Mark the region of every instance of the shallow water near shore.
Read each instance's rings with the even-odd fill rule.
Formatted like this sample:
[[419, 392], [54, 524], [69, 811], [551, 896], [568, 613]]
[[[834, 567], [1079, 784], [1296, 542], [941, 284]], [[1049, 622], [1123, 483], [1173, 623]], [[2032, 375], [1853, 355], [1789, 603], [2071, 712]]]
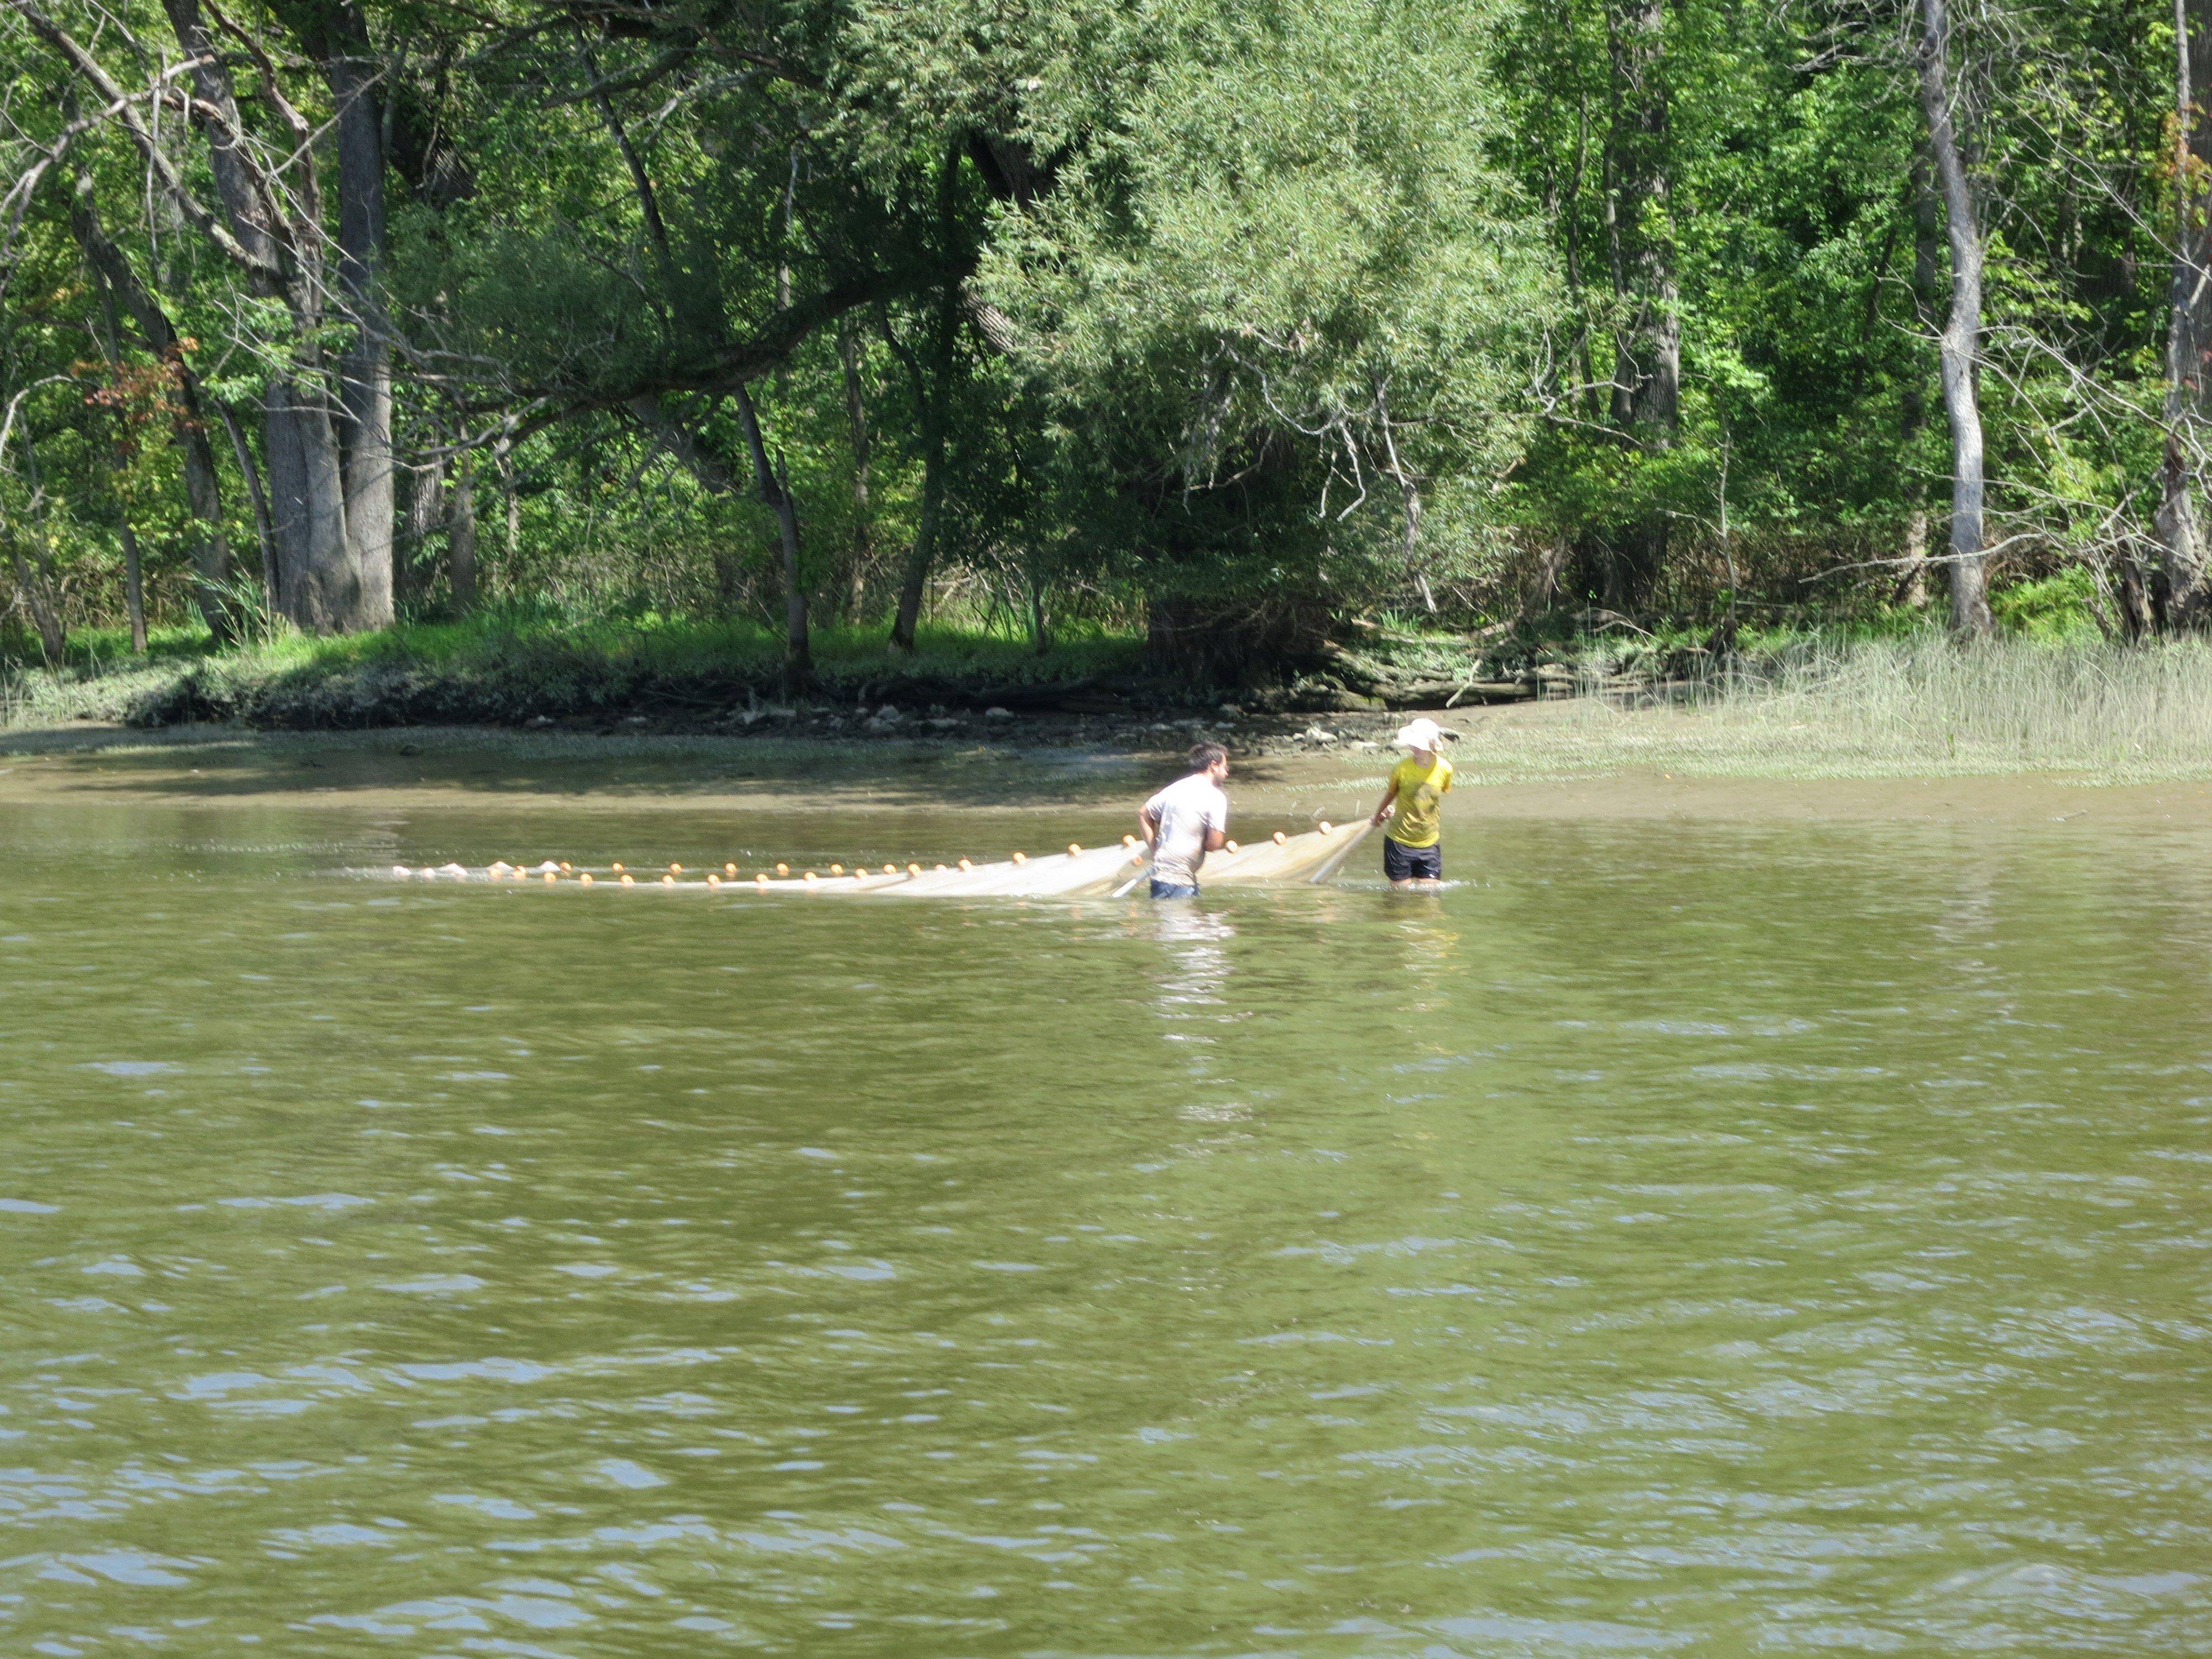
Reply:
[[[1455, 821], [1444, 893], [1223, 890], [1196, 903], [826, 901], [396, 884], [344, 872], [553, 855], [646, 863], [1000, 855], [1036, 833], [954, 813], [765, 815], [137, 806], [0, 806], [12, 866], [0, 919], [0, 1640], [8, 1653], [1055, 1656], [2212, 1653], [2212, 836], [2201, 828]], [[1124, 826], [1103, 809], [1071, 814], [1060, 835], [1103, 841]]]

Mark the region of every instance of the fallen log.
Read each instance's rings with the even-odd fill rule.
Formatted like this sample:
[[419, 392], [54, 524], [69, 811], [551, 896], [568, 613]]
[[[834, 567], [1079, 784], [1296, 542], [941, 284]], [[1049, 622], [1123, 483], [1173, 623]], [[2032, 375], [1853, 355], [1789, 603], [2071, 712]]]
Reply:
[[977, 707], [1000, 706], [1013, 709], [1047, 709], [1059, 707], [1068, 698], [1079, 696], [1092, 689], [1095, 681], [1088, 677], [1076, 680], [1061, 682], [1021, 683], [985, 687], [962, 694], [961, 701]]
[[1538, 693], [1528, 682], [1516, 680], [1429, 680], [1401, 682], [1386, 688], [1382, 694], [1392, 709], [1431, 708], [1531, 701]]

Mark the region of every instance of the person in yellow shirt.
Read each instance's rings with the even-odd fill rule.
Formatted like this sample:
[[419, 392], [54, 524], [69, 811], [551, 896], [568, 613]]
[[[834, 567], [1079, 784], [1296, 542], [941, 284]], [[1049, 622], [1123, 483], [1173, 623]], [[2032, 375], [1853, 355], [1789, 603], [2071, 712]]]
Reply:
[[1371, 822], [1377, 826], [1395, 816], [1383, 839], [1385, 875], [1396, 888], [1435, 887], [1442, 879], [1441, 810], [1443, 797], [1451, 790], [1454, 769], [1441, 755], [1442, 731], [1434, 720], [1423, 717], [1412, 721], [1398, 732], [1395, 742], [1414, 751], [1395, 766]]

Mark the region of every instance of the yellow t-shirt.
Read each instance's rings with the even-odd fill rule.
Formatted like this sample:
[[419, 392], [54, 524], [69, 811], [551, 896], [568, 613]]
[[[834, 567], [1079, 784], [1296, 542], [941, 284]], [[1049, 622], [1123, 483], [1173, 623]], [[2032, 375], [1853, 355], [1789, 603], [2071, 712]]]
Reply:
[[1451, 789], [1454, 768], [1440, 754], [1425, 768], [1414, 756], [1399, 762], [1389, 778], [1397, 789], [1395, 816], [1387, 823], [1386, 836], [1404, 847], [1419, 848], [1437, 845], [1441, 836], [1440, 807], [1443, 796]]

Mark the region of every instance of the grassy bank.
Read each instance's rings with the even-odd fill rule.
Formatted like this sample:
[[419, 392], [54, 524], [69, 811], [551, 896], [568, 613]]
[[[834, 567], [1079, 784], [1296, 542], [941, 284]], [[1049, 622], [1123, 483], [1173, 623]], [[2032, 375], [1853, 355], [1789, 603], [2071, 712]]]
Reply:
[[2212, 776], [2212, 646], [2191, 641], [2142, 649], [2009, 639], [1963, 649], [1942, 639], [1802, 642], [1761, 662], [1714, 672], [1677, 686], [1666, 702], [1589, 695], [1553, 708], [1467, 718], [1455, 758], [1476, 774], [1502, 780], [1646, 771], [1697, 776], [1871, 778], [2062, 773], [2095, 781], [2129, 782]]
[[[520, 725], [535, 720], [645, 716], [697, 722], [775, 696], [782, 677], [782, 640], [752, 623], [689, 619], [577, 620], [562, 617], [488, 613], [456, 623], [404, 623], [377, 633], [325, 639], [294, 635], [217, 652], [198, 630], [157, 635], [144, 656], [131, 656], [119, 636], [78, 635], [63, 668], [17, 667], [0, 679], [0, 721], [15, 727], [93, 719], [149, 726], [192, 720], [231, 720], [269, 729], [355, 729], [378, 726], [453, 723]], [[1041, 656], [1024, 640], [983, 633], [923, 630], [915, 653], [890, 653], [880, 630], [816, 629], [812, 638], [817, 682], [825, 700], [915, 702], [995, 696], [1021, 702], [1024, 687], [1131, 676], [1141, 665], [1142, 641], [1107, 635], [1061, 641]]]
[[[1967, 647], [1924, 629], [1887, 635], [1779, 635], [1726, 658], [1621, 637], [1544, 642], [1522, 684], [1546, 699], [1506, 709], [1452, 708], [1465, 764], [1503, 776], [1576, 775], [1637, 769], [1711, 775], [1869, 777], [2059, 772], [2118, 781], [2212, 775], [2212, 646], [2194, 641], [2129, 649], [2090, 638], [2021, 634]], [[95, 635], [62, 671], [17, 669], [0, 682], [0, 714], [16, 730], [98, 719], [147, 726], [205, 720], [279, 731], [559, 723], [583, 736], [639, 720], [664, 732], [744, 730], [744, 710], [775, 696], [781, 641], [750, 624], [654, 620], [593, 623], [506, 616], [341, 639], [286, 638], [221, 653], [185, 635], [163, 637], [137, 659]], [[1024, 714], [1056, 711], [1055, 741], [1125, 742], [1146, 705], [1219, 702], [1221, 696], [1144, 678], [1141, 640], [1114, 635], [1061, 642], [1040, 657], [1020, 638], [927, 632], [914, 656], [892, 655], [880, 631], [816, 633], [823, 703], [896, 702], [910, 712], [1002, 702]], [[1499, 641], [1443, 635], [1382, 643], [1438, 690], [1499, 672]], [[1375, 712], [1353, 720], [1324, 706], [1312, 718], [1345, 731], [1340, 747], [1387, 734], [1394, 718]], [[1286, 710], [1267, 746], [1277, 746], [1308, 718]]]

